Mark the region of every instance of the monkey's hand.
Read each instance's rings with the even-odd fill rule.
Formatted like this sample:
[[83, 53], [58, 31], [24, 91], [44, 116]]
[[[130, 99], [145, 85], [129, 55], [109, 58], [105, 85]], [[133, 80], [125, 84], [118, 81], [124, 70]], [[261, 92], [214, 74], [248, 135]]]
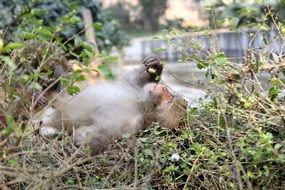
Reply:
[[151, 54], [145, 58], [143, 62], [143, 63], [146, 67], [146, 70], [151, 76], [156, 77], [161, 75], [163, 68], [163, 61], [159, 56], [154, 54]]

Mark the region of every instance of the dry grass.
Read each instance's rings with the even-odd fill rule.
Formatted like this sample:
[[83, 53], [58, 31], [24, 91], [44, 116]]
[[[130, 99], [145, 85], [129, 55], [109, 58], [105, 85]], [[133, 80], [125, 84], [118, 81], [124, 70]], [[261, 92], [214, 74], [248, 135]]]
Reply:
[[[75, 147], [70, 136], [64, 133], [58, 135], [50, 139], [41, 138], [30, 124], [32, 119], [33, 103], [28, 101], [24, 94], [15, 87], [29, 86], [32, 81], [21, 81], [18, 75], [14, 75], [6, 60], [2, 59], [1, 74], [1, 85], [6, 98], [1, 99], [1, 114], [0, 120], [3, 124], [0, 131], [0, 184], [2, 189], [166, 189], [284, 189], [285, 173], [285, 116], [284, 95], [278, 93], [284, 89], [284, 60], [281, 54], [274, 58], [264, 53], [249, 51], [245, 64], [236, 64], [231, 62], [220, 52], [216, 49], [201, 57], [189, 55], [189, 59], [193, 59], [199, 64], [208, 64], [205, 68], [216, 74], [212, 81], [214, 85], [211, 89], [209, 101], [201, 101], [199, 108], [189, 108], [187, 123], [179, 129], [171, 131], [162, 130], [155, 124], [136, 136], [123, 138], [110, 145], [105, 153], [94, 157], [90, 157], [88, 149]], [[258, 80], [261, 72], [269, 72], [269, 77], [265, 83]], [[180, 156], [176, 161], [170, 158], [175, 154]], [[14, 112], [17, 106], [21, 107], [21, 112]], [[259, 59], [262, 55], [266, 59]]]

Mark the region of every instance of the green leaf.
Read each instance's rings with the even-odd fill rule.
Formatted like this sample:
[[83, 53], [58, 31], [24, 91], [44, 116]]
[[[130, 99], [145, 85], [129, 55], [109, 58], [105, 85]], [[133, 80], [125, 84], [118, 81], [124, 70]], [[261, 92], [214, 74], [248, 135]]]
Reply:
[[8, 115], [5, 115], [6, 123], [7, 123], [7, 127], [3, 130], [4, 134], [8, 135], [14, 132], [15, 130], [16, 124], [14, 118], [10, 115], [6, 114]]
[[266, 134], [267, 139], [272, 140], [273, 138], [273, 137], [272, 133], [268, 132]]
[[275, 150], [279, 150], [282, 146], [281, 144], [275, 144], [274, 147]]
[[167, 50], [167, 48], [157, 48], [153, 50], [156, 52], [163, 52]]
[[239, 22], [239, 18], [237, 17], [232, 17], [230, 20], [230, 25], [234, 28], [236, 28]]
[[96, 31], [100, 31], [102, 28], [102, 23], [99, 22], [95, 22], [93, 25], [93, 27]]
[[77, 16], [71, 16], [73, 17], [69, 18], [68, 23], [73, 24], [78, 24], [76, 23], [80, 22], [80, 18]]
[[201, 152], [202, 148], [201, 144], [197, 143], [194, 144], [194, 149], [197, 154], [199, 154]]
[[7, 160], [7, 165], [8, 163], [9, 167], [15, 167], [17, 163], [17, 160], [15, 159], [9, 159], [11, 160]]
[[51, 30], [53, 30], [49, 27], [42, 27], [44, 26], [40, 27], [37, 29], [36, 30], [37, 33], [42, 37], [47, 40], [49, 40], [53, 34], [52, 34]]
[[31, 39], [35, 39], [36, 37], [36, 35], [31, 32], [26, 32], [25, 31], [21, 32], [22, 39], [23, 38], [28, 40]]
[[80, 92], [80, 88], [77, 86], [70, 86], [66, 88], [66, 90], [69, 95], [73, 95], [79, 93]]
[[14, 62], [10, 57], [5, 56], [1, 56], [1, 58], [8, 66], [11, 72], [15, 70], [17, 67]]
[[[15, 49], [23, 47], [23, 44], [21, 43], [15, 42], [11, 42], [7, 44], [2, 50], [3, 52], [7, 52], [8, 53]], [[0, 49], [1, 51], [1, 47]]]
[[1, 51], [4, 45], [4, 43], [1, 37], [0, 40], [0, 51]]
[[171, 165], [167, 167], [162, 171], [165, 173], [173, 173], [171, 172], [175, 171], [175, 167], [172, 163]]
[[268, 93], [268, 98], [269, 96], [270, 100], [274, 101], [277, 97], [279, 92], [280, 92], [280, 89], [276, 86], [272, 86], [274, 87], [271, 87]]
[[218, 65], [218, 66], [222, 66], [226, 64], [227, 63], [227, 59], [223, 53], [221, 53], [217, 55], [214, 59], [214, 63]]
[[109, 68], [104, 64], [100, 64], [99, 66], [98, 64], [97, 70], [105, 76], [110, 75], [111, 75], [111, 72]]
[[198, 69], [203, 69], [207, 67], [208, 65], [209, 64], [202, 63], [198, 63], [197, 65]]
[[68, 3], [68, 6], [71, 11], [76, 10], [77, 6], [77, 3], [75, 2], [72, 2]]
[[43, 9], [41, 9], [35, 8], [31, 10], [31, 14], [35, 16], [44, 17], [47, 13], [47, 11]]
[[279, 81], [278, 82], [278, 78], [274, 77], [272, 78], [268, 81], [271, 85], [277, 85]]
[[39, 83], [35, 82], [31, 82], [30, 86], [28, 86], [32, 89], [37, 90], [41, 90], [42, 88], [42, 87]]

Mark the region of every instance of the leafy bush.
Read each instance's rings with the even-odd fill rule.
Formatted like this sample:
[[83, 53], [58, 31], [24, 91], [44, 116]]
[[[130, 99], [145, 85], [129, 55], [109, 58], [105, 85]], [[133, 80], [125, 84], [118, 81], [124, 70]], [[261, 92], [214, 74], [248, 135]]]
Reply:
[[206, 1], [205, 4], [207, 8], [207, 12], [209, 21], [212, 28], [230, 26], [236, 27], [245, 26], [251, 27], [257, 25], [263, 25], [265, 28], [267, 24], [272, 25], [277, 19], [280, 22], [284, 23], [284, 16], [285, 18], [284, 8], [285, 4], [284, 1], [270, 1], [248, 0], [227, 1], [221, 0], [216, 0], [212, 1]]
[[[176, 185], [175, 188], [204, 189], [282, 189], [284, 185], [285, 148], [284, 140], [285, 134], [284, 83], [285, 85], [284, 60], [281, 53], [276, 52], [272, 47], [272, 43], [281, 48], [284, 44], [284, 33], [280, 30], [271, 40], [266, 41], [268, 36], [262, 26], [258, 29], [250, 31], [248, 37], [253, 41], [257, 33], [262, 33], [264, 45], [257, 48], [249, 48], [243, 63], [232, 62], [218, 48], [215, 35], [206, 31], [204, 35], [211, 38], [210, 46], [204, 47], [189, 35], [180, 35], [181, 31], [172, 31], [164, 36], [170, 43], [175, 50], [181, 49], [182, 58], [178, 61], [186, 64], [190, 61], [196, 63], [199, 69], [204, 69], [209, 80], [207, 85], [209, 93], [208, 101], [202, 101], [198, 107], [189, 110], [189, 128], [181, 130], [179, 135], [171, 142], [170, 151], [179, 153], [181, 159], [179, 164], [171, 164], [162, 176], [168, 178], [167, 184]], [[284, 26], [276, 22], [272, 29], [280, 29]]]
[[[193, 41], [191, 37], [172, 31], [166, 35], [175, 49], [180, 49], [183, 56], [179, 61], [186, 63], [194, 61], [198, 68], [206, 70], [206, 75], [208, 79], [209, 97], [207, 101], [202, 100], [197, 108], [189, 108], [187, 122], [181, 128], [171, 131], [160, 129], [156, 123], [134, 137], [127, 136], [109, 145], [107, 153], [94, 157], [90, 157], [88, 150], [74, 146], [71, 137], [63, 132], [50, 139], [39, 136], [32, 123], [32, 115], [36, 112], [35, 105], [36, 100], [42, 100], [37, 92], [44, 93], [53, 82], [60, 80], [62, 85], [71, 93], [76, 93], [78, 89], [74, 83], [83, 79], [80, 71], [59, 78], [55, 78], [54, 68], [47, 63], [55, 58], [67, 59], [69, 53], [73, 52], [74, 56], [86, 62], [89, 58], [94, 56], [93, 47], [76, 38], [77, 42], [83, 45], [84, 49], [80, 54], [76, 54], [65, 44], [55, 36], [57, 26], [52, 26], [48, 29], [39, 27], [34, 31], [23, 30], [20, 36], [28, 33], [34, 41], [30, 41], [23, 43], [9, 43], [4, 45], [0, 40], [0, 87], [0, 187], [14, 189], [104, 189], [116, 188], [127, 189], [131, 188], [154, 189], [278, 189], [284, 188], [285, 164], [285, 132], [284, 128], [285, 124], [284, 94], [280, 93], [284, 90], [284, 59], [280, 54], [252, 49], [248, 49], [246, 62], [241, 64], [233, 63], [214, 45], [205, 51], [197, 41]], [[25, 47], [30, 47], [39, 40], [42, 45], [38, 48], [29, 50], [27, 55]], [[258, 77], [261, 72], [267, 72], [269, 77], [265, 81], [260, 81]], [[72, 22], [73, 16], [68, 14], [69, 22], [67, 17], [62, 17], [61, 24]], [[108, 61], [113, 61], [112, 56], [94, 54]], [[279, 28], [279, 34], [283, 38], [282, 28], [279, 24], [274, 27]], [[30, 27], [41, 23], [35, 19]], [[276, 42], [281, 38], [275, 37], [272, 43]], [[102, 67], [103, 73], [109, 73]], [[212, 39], [215, 44], [215, 35]]]
[[5, 42], [18, 41], [24, 39], [33, 39], [41, 37], [41, 40], [49, 40], [54, 35], [53, 37], [64, 42], [68, 40], [69, 43], [73, 41], [72, 45], [78, 45], [75, 37], [79, 37], [84, 39], [84, 25], [80, 11], [84, 8], [90, 9], [95, 23], [93, 27], [96, 31], [96, 41], [100, 49], [109, 50], [114, 46], [121, 47], [127, 44], [128, 42], [126, 35], [120, 30], [117, 23], [113, 22], [111, 17], [102, 10], [100, 2], [96, 0], [87, 1], [83, 0], [70, 1], [50, 0], [41, 0], [37, 1], [29, 0], [15, 0], [7, 2], [0, 2], [1, 13], [0, 14], [0, 28], [2, 31], [2, 37]]
[[[95, 47], [76, 36], [71, 37], [83, 48], [79, 54], [75, 54], [74, 47], [69, 45], [56, 34], [64, 32], [66, 24], [70, 25], [75, 24], [76, 12], [72, 11], [66, 15], [57, 19], [58, 25], [45, 26], [35, 13], [40, 10], [31, 9], [21, 16], [22, 23], [15, 28], [13, 41], [4, 43], [1, 38], [0, 43], [0, 116], [0, 188], [6, 188], [17, 189], [28, 188], [41, 189], [50, 188], [49, 183], [53, 181], [45, 174], [51, 168], [57, 168], [62, 160], [58, 160], [62, 153], [51, 150], [55, 148], [57, 151], [59, 147], [52, 147], [49, 141], [45, 142], [43, 138], [38, 138], [38, 134], [37, 129], [38, 123], [33, 122], [36, 114], [53, 101], [52, 97], [49, 93], [56, 93], [60, 94], [64, 91], [70, 94], [76, 94], [79, 90], [75, 83], [83, 80], [82, 71], [93, 69], [88, 66], [90, 59], [99, 57], [103, 64], [96, 69], [102, 73], [109, 75], [109, 71], [106, 67], [114, 58], [103, 53], [96, 52]], [[72, 62], [66, 58], [72, 55], [83, 62], [79, 70], [72, 70]], [[74, 150], [71, 139], [68, 139], [65, 149]], [[57, 174], [62, 177], [63, 174], [70, 169], [68, 169]], [[76, 6], [70, 4], [70, 10], [75, 10]]]

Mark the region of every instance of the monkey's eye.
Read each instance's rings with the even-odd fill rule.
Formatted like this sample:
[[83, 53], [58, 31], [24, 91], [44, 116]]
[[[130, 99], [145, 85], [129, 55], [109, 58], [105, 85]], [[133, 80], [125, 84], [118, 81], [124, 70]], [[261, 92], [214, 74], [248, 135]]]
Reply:
[[166, 102], [166, 106], [168, 107], [172, 104], [172, 100]]

